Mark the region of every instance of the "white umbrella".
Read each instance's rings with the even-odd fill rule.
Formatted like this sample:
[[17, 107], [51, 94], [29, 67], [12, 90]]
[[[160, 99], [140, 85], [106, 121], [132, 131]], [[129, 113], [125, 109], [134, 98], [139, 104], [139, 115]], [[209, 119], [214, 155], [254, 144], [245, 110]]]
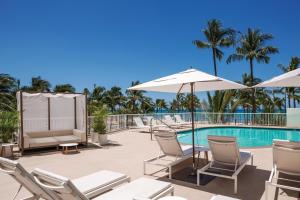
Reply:
[[252, 87], [300, 87], [300, 68], [283, 74], [275, 77], [269, 80], [263, 82]]
[[139, 90], [160, 92], [177, 93], [185, 93], [190, 92], [192, 96], [191, 100], [192, 130], [192, 135], [193, 157], [193, 165], [195, 165], [195, 160], [194, 153], [195, 155], [194, 134], [194, 92], [205, 91], [223, 90], [230, 89], [242, 89], [247, 88], [246, 86], [218, 77], [205, 73], [195, 69], [190, 69], [179, 73], [164, 77], [151, 81], [141, 84], [128, 88], [130, 90]]

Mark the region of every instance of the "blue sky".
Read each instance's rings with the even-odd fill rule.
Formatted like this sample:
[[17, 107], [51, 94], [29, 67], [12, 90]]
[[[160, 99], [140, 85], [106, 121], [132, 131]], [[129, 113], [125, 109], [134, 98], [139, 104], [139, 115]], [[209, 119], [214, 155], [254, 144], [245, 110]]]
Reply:
[[[124, 89], [128, 87], [133, 79], [143, 82], [184, 70], [191, 66], [209, 73], [213, 74], [212, 56], [210, 50], [199, 50], [191, 43], [195, 39], [204, 39], [201, 31], [205, 26], [208, 19], [215, 18], [220, 19], [226, 27], [232, 27], [243, 32], [249, 27], [259, 28], [266, 33], [272, 33], [275, 39], [269, 43], [279, 48], [280, 54], [272, 56], [270, 64], [255, 64], [255, 75], [265, 80], [281, 73], [276, 66], [280, 63], [287, 64], [291, 56], [300, 56], [300, 27], [299, 8], [300, 4], [299, 0], [279, 1], [260, 1], [256, 0], [248, 1], [212, 1], [150, 0], [125, 1], [107, 0], [92, 1], [58, 0], [35, 1], [31, 0], [0, 0], [0, 73], [7, 73], [21, 80], [22, 85], [29, 84], [31, 77], [40, 75], [54, 84], [70, 83], [76, 87], [77, 91], [81, 92], [84, 87], [92, 88], [94, 83], [108, 88], [115, 85], [120, 86]], [[227, 65], [224, 60], [218, 63], [219, 76], [236, 81], [241, 80], [242, 73], [249, 72], [249, 65], [244, 62], [238, 62]], [[151, 96], [168, 98], [170, 96], [163, 94], [150, 94]], [[233, 50], [232, 48], [224, 50], [226, 58]]]

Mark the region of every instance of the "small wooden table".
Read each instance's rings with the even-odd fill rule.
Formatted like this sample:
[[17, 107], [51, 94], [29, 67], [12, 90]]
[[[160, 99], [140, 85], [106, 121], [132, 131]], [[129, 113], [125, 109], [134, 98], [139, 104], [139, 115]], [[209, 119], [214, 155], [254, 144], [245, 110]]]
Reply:
[[69, 152], [69, 148], [72, 147], [74, 147], [74, 151], [79, 152], [78, 147], [78, 143], [66, 143], [64, 144], [59, 144], [59, 147], [62, 147], [62, 152], [63, 154], [67, 154]]

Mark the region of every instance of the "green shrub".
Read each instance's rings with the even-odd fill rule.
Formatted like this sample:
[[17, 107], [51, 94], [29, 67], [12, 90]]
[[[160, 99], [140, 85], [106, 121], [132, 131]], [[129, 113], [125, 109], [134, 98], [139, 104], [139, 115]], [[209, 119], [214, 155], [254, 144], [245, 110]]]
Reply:
[[104, 106], [100, 107], [98, 107], [94, 112], [93, 114], [94, 118], [92, 126], [94, 131], [98, 133], [99, 134], [106, 134], [106, 124], [107, 114], [108, 112], [106, 107]]
[[12, 140], [12, 135], [16, 130], [17, 132], [18, 126], [18, 116], [17, 112], [0, 112], [0, 140], [4, 143], [10, 142], [9, 141], [11, 138]]

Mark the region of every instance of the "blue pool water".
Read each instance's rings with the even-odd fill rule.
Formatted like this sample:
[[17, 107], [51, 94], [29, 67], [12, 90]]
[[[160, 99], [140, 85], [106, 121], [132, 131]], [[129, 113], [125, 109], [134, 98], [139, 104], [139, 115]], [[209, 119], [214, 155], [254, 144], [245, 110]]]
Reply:
[[[272, 145], [272, 139], [280, 139], [296, 141], [300, 141], [300, 130], [284, 129], [260, 128], [254, 128], [232, 127], [212, 127], [210, 128], [200, 128], [195, 130], [195, 144], [207, 146], [208, 145], [207, 140], [207, 135], [229, 136], [233, 136], [237, 137], [237, 140], [240, 147], [255, 147], [268, 146]], [[192, 135], [191, 131], [183, 131], [178, 134], [178, 138], [179, 142], [187, 144], [192, 144]]]

